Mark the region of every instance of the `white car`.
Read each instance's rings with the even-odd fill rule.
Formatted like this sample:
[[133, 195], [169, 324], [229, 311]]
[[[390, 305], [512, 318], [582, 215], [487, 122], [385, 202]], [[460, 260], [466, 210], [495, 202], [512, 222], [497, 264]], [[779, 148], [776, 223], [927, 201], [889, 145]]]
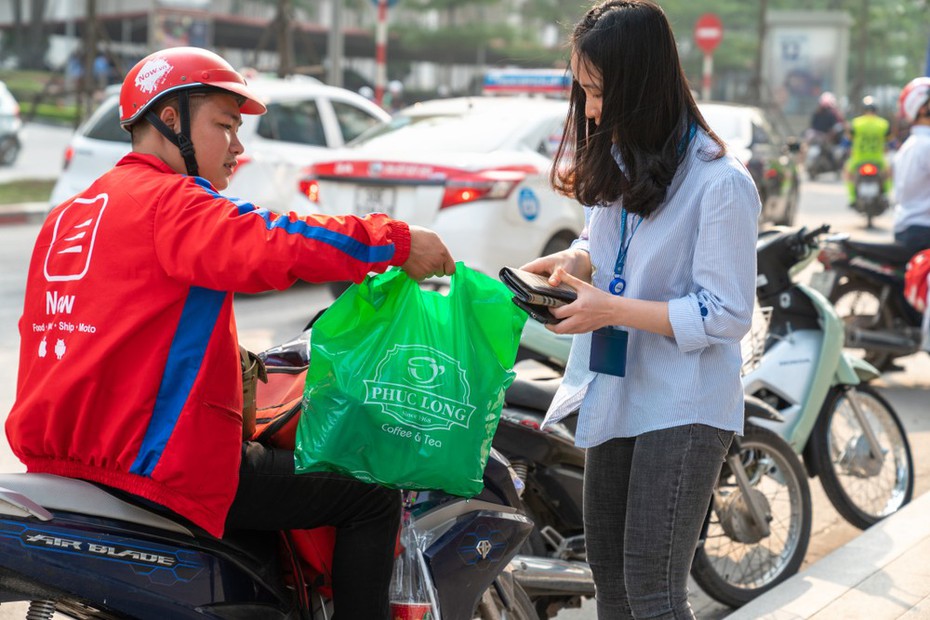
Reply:
[[20, 133], [22, 122], [20, 116], [20, 108], [17, 101], [4, 83], [0, 81], [0, 166], [10, 166], [14, 164], [21, 149]]
[[531, 259], [567, 248], [584, 227], [584, 213], [577, 201], [555, 192], [548, 183], [553, 154], [560, 140], [567, 112], [567, 101], [520, 98], [463, 98], [413, 106], [398, 113], [388, 124], [377, 127], [348, 146], [309, 167], [299, 186], [304, 204], [298, 208], [336, 215], [383, 212], [412, 224], [428, 227], [441, 235], [455, 259], [495, 277], [502, 266], [520, 266]]
[[[389, 120], [390, 116], [374, 103], [351, 91], [325, 85], [314, 79], [279, 79], [259, 78], [249, 81], [249, 86], [261, 96], [268, 109], [264, 116], [245, 115], [238, 134], [246, 149], [224, 194], [231, 197], [239, 197], [276, 212], [286, 212], [291, 206], [301, 167], [328, 154], [329, 149], [342, 146], [368, 129]], [[113, 90], [88, 120], [79, 127], [66, 150], [64, 168], [50, 196], [50, 206], [54, 206], [83, 190], [130, 151], [130, 134], [120, 127], [118, 117], [118, 90]]]

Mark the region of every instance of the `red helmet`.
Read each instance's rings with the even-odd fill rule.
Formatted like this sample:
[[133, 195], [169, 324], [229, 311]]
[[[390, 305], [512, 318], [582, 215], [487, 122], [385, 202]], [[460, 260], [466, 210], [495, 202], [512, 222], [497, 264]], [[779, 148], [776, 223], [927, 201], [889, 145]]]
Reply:
[[909, 122], [914, 122], [920, 109], [930, 101], [930, 77], [919, 77], [912, 80], [903, 88], [899, 97], [899, 114]]
[[258, 96], [247, 87], [245, 79], [227, 62], [217, 54], [201, 48], [189, 47], [175, 47], [153, 53], [139, 61], [129, 72], [123, 82], [120, 93], [120, 124], [125, 128], [142, 118], [151, 105], [166, 95], [187, 89], [213, 87], [225, 90], [245, 98], [239, 109], [243, 114], [265, 114], [266, 108]]

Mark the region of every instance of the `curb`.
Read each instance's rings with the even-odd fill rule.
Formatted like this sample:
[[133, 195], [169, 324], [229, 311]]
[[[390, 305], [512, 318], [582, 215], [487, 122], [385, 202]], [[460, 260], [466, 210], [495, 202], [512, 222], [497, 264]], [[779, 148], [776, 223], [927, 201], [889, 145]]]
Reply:
[[809, 618], [874, 618], [925, 617], [930, 599], [930, 520], [926, 517], [930, 509], [930, 492], [914, 499], [899, 511], [873, 526], [848, 543], [728, 616], [724, 620], [795, 620]]
[[7, 224], [13, 224], [39, 222], [43, 220], [49, 208], [47, 202], [30, 202], [28, 203], [0, 204], [0, 225]]

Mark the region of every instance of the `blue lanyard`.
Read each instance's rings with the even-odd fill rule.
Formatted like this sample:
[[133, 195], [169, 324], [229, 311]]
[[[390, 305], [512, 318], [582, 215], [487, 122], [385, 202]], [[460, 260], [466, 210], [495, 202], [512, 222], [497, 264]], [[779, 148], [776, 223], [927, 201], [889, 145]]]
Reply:
[[618, 296], [622, 295], [626, 287], [626, 280], [622, 277], [625, 268], [625, 264], [630, 244], [639, 226], [644, 219], [641, 215], [632, 228], [629, 239], [626, 238], [627, 222], [628, 213], [624, 206], [622, 209], [621, 222], [620, 247], [615, 264], [614, 277], [609, 286], [609, 292]]
[[[621, 218], [620, 246], [615, 264], [614, 277], [611, 281], [608, 288], [609, 292], [621, 297], [626, 287], [626, 281], [623, 277], [627, 255], [633, 237], [644, 218], [641, 215], [632, 228], [629, 239], [626, 238], [627, 222], [628, 212], [623, 206]], [[693, 120], [689, 125], [687, 134], [683, 136], [679, 144], [678, 149], [679, 155], [682, 154], [689, 143], [696, 133], [696, 124]]]

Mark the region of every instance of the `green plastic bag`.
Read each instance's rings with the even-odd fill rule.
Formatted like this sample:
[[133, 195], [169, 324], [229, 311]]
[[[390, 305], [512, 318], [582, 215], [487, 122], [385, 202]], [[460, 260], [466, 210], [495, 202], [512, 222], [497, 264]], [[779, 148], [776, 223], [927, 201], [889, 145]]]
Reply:
[[369, 278], [359, 285], [350, 287], [314, 324], [311, 336], [311, 360], [304, 397], [304, 410], [297, 430], [295, 458], [297, 472], [330, 471], [346, 474], [365, 481], [403, 489], [440, 489], [460, 496], [473, 496], [483, 489], [482, 477], [504, 400], [504, 392], [514, 379], [513, 366], [526, 314], [511, 302], [511, 294], [500, 282], [458, 263], [448, 294], [424, 290], [400, 269]]

